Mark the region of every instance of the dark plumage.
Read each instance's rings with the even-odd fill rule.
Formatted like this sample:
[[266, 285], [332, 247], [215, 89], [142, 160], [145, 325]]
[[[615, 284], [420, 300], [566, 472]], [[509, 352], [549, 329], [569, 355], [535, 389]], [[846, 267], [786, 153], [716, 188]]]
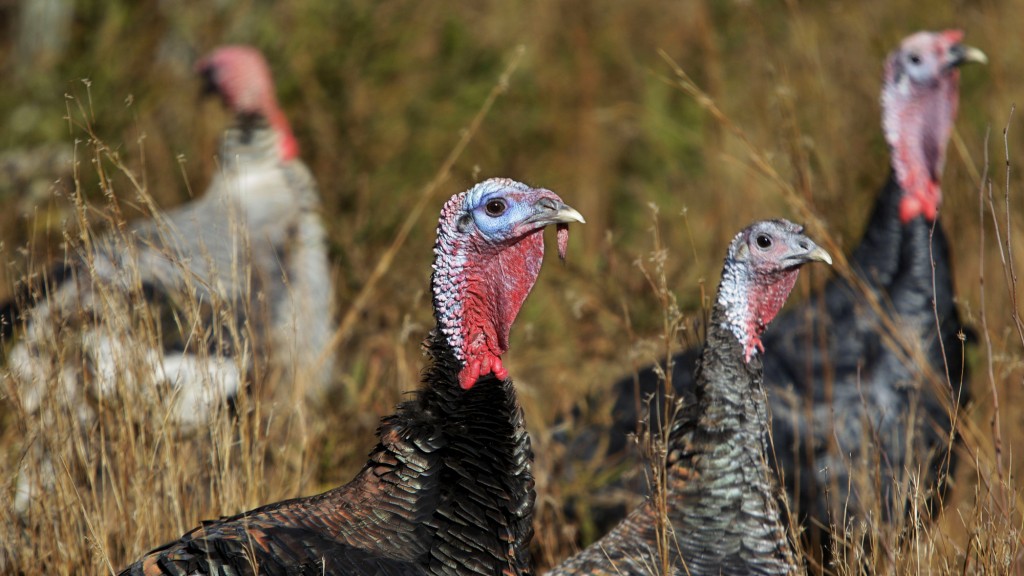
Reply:
[[531, 188], [511, 180], [491, 179], [453, 197], [443, 208], [439, 225], [432, 282], [436, 327], [427, 338], [429, 361], [416, 397], [399, 405], [397, 413], [384, 419], [378, 431], [380, 441], [361, 472], [349, 484], [317, 496], [274, 504], [207, 524], [152, 552], [123, 572], [127, 575], [188, 574], [254, 574], [253, 564], [260, 566], [259, 574], [529, 574], [533, 503], [532, 450], [515, 390], [501, 362], [511, 325], [537, 277], [543, 257], [543, 227], [558, 224], [562, 255], [568, 222], [583, 222], [582, 217], [550, 191]]
[[[764, 376], [773, 418], [774, 455], [800, 519], [811, 518], [810, 528], [857, 517], [865, 511], [861, 503], [881, 499], [886, 515], [902, 513], [903, 502], [894, 495], [894, 478], [902, 478], [907, 468], [920, 477], [925, 491], [942, 485], [945, 474], [947, 432], [951, 430], [950, 412], [968, 401], [960, 335], [965, 330], [955, 307], [947, 239], [937, 224], [931, 243], [929, 237], [941, 199], [939, 182], [958, 97], [958, 65], [984, 59], [983, 53], [962, 45], [960, 31], [912, 34], [888, 57], [882, 93], [883, 123], [892, 154], [892, 171], [877, 200], [861, 242], [849, 259], [855, 274], [895, 323], [893, 335], [859, 289], [836, 277], [806, 303], [779, 317], [765, 334]], [[570, 452], [593, 455], [593, 439], [609, 432], [611, 461], [626, 457], [626, 435], [636, 430], [637, 414], [632, 376], [615, 384], [612, 431], [581, 430]], [[700, 352], [688, 349], [675, 357], [672, 382], [677, 394], [692, 394], [695, 385], [692, 374]], [[649, 367], [638, 373], [641, 397], [661, 393], [662, 385], [656, 371]], [[612, 504], [597, 510], [597, 522], [605, 527], [623, 513], [621, 504]], [[875, 470], [878, 459], [882, 480], [877, 486], [857, 481], [853, 470]], [[904, 344], [921, 349], [923, 365], [907, 353]], [[914, 431], [914, 444], [907, 446], [908, 431]], [[935, 257], [934, 286], [930, 258]]]
[[[758, 222], [737, 235], [730, 246], [701, 358], [693, 381], [695, 385], [680, 401], [678, 415], [671, 426], [667, 449], [667, 518], [671, 525], [668, 546], [672, 574], [708, 575], [731, 574], [794, 574], [798, 569], [775, 500], [774, 478], [768, 462], [765, 434], [769, 424], [762, 381], [760, 334], [784, 303], [795, 282], [800, 266], [811, 261], [831, 262], [829, 255], [802, 234], [802, 228], [784, 220]], [[649, 499], [605, 537], [552, 571], [551, 575], [642, 575], [662, 573], [657, 541], [657, 504]]]

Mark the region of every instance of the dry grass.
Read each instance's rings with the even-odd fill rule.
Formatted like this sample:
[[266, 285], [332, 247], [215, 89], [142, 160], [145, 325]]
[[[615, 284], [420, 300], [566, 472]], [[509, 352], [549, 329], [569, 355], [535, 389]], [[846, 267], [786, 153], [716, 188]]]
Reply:
[[[103, 411], [96, 425], [84, 430], [70, 417], [40, 426], [17, 408], [15, 389], [0, 403], [0, 477], [11, 479], [0, 492], [0, 553], [25, 573], [108, 574], [147, 549], [210, 517], [328, 488], [352, 478], [372, 444], [375, 424], [416, 381], [422, 359], [418, 344], [431, 324], [427, 288], [436, 210], [446, 196], [485, 176], [506, 175], [555, 190], [589, 219], [573, 236], [568, 266], [548, 266], [517, 323], [507, 363], [519, 388], [538, 450], [539, 507], [551, 519], [572, 487], [551, 484], [544, 445], [555, 417], [583, 395], [699, 336], [691, 329], [720, 267], [722, 251], [735, 231], [758, 218], [781, 216], [807, 222], [812, 213], [824, 224], [814, 239], [832, 238], [841, 254], [856, 241], [887, 167], [877, 102], [882, 57], [904, 35], [921, 28], [959, 27], [992, 59], [989, 67], [964, 70], [958, 131], [945, 169], [942, 225], [951, 238], [960, 309], [981, 337], [966, 348], [975, 403], [960, 418], [965, 439], [955, 488], [936, 521], [860, 525], [837, 572], [1021, 574], [1022, 509], [1016, 448], [1024, 442], [1022, 346], [1015, 270], [1021, 270], [1019, 157], [1024, 135], [1010, 106], [1024, 90], [1024, 64], [1018, 31], [1024, 1], [935, 4], [896, 0], [821, 5], [759, 1], [466, 3], [460, 8], [406, 1], [303, 2], [218, 4], [211, 20], [208, 4], [149, 7], [79, 2], [65, 59], [19, 73], [13, 40], [0, 48], [11, 85], [0, 96], [0, 146], [10, 148], [79, 141], [77, 178], [65, 177], [43, 201], [19, 198], [19, 189], [0, 189], [0, 293], [24, 273], [62, 255], [86, 221], [97, 228], [148, 212], [139, 191], [168, 208], [203, 190], [213, 169], [214, 140], [226, 121], [213, 105], [199, 105], [188, 67], [198, 53], [222, 42], [245, 41], [266, 48], [279, 84], [279, 94], [322, 190], [342, 314], [355, 300], [428, 183], [432, 182], [521, 44], [526, 51], [506, 90], [413, 225], [338, 350], [337, 390], [323, 406], [295, 406], [284, 385], [269, 379], [242, 396], [239, 419], [223, 415], [204, 433], [183, 438], [160, 423], [159, 405], [131, 400]], [[24, 527], [8, 517], [15, 472], [33, 441], [62, 454], [54, 494]], [[538, 561], [547, 565], [571, 551], [572, 528], [549, 521], [537, 527]], [[679, 85], [659, 49], [679, 65], [748, 139], [745, 143]], [[658, 206], [658, 267], [668, 292], [656, 291], [633, 263], [651, 253], [650, 204]], [[125, 169], [119, 168], [63, 116], [83, 121], [77, 105]], [[812, 267], [791, 298], [796, 302], [828, 276]], [[667, 302], [676, 302], [683, 320], [665, 336]], [[773, 179], [752, 160], [752, 150], [778, 174]]]

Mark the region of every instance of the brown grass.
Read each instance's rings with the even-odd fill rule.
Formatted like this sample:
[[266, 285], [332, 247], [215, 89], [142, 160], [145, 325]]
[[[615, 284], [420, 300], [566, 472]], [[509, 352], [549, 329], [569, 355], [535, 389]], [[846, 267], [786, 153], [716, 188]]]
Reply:
[[[101, 229], [149, 211], [148, 204], [168, 208], [203, 190], [214, 168], [215, 139], [227, 121], [215, 104], [200, 104], [188, 67], [197, 55], [219, 43], [244, 41], [267, 50], [284, 105], [322, 190], [342, 316], [355, 300], [416, 204], [523, 44], [523, 60], [473, 138], [412, 226], [338, 350], [336, 390], [323, 406], [295, 406], [281, 384], [268, 379], [241, 398], [241, 418], [222, 417], [201, 434], [182, 437], [161, 423], [159, 407], [136, 400], [105, 408], [97, 425], [84, 431], [69, 417], [44, 427], [17, 408], [17, 391], [8, 387], [0, 412], [0, 531], [2, 572], [71, 574], [115, 572], [137, 555], [208, 518], [335, 486], [351, 478], [372, 445], [375, 423], [415, 384], [423, 359], [418, 345], [431, 323], [427, 286], [435, 219], [443, 198], [487, 176], [507, 176], [552, 189], [587, 216], [588, 224], [575, 230], [567, 266], [548, 265], [514, 329], [507, 364], [515, 377], [537, 447], [538, 506], [555, 511], [572, 488], [551, 483], [544, 448], [554, 418], [584, 395], [698, 337], [692, 330], [733, 233], [755, 219], [780, 216], [823, 225], [811, 233], [837, 255], [854, 245], [888, 168], [877, 103], [882, 58], [899, 39], [918, 28], [960, 27], [991, 58], [990, 66], [964, 69], [957, 135], [946, 165], [941, 224], [951, 238], [959, 306], [981, 338], [966, 347], [975, 402], [959, 417], [965, 441], [955, 488], [935, 522], [909, 520], [897, 527], [865, 522], [836, 572], [1008, 574], [1023, 573], [1019, 446], [1024, 440], [1020, 320], [1015, 271], [1021, 270], [1019, 157], [1024, 136], [1010, 107], [1024, 88], [1019, 23], [1024, 1], [938, 4], [899, 0], [823, 4], [755, 1], [463, 3], [458, 10], [432, 3], [305, 0], [280, 4], [250, 3], [142, 6], [79, 2], [64, 57], [26, 63], [10, 38], [0, 48], [3, 70], [11, 85], [0, 95], [0, 146], [11, 149], [77, 141], [77, 170], [50, 187], [52, 194], [25, 198], [20, 182], [0, 189], [0, 294], [81, 240], [78, 229]], [[60, 453], [57, 488], [25, 526], [9, 518], [15, 471], [35, 441]], [[540, 564], [552, 563], [571, 551], [572, 527], [549, 521], [536, 528]], [[659, 271], [669, 292], [657, 291], [633, 263], [652, 250], [650, 204], [657, 205]], [[684, 92], [659, 50], [680, 66], [746, 139], [739, 138], [699, 99]], [[828, 277], [824, 269], [810, 268], [791, 299], [797, 302]], [[677, 305], [684, 319], [664, 337], [670, 305]], [[105, 150], [77, 124], [87, 124], [108, 145]]]

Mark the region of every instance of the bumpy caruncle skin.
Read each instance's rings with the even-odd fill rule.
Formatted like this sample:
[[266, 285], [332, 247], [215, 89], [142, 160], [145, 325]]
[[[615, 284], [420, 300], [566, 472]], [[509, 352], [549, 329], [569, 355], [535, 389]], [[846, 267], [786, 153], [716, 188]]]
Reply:
[[438, 226], [432, 287], [436, 318], [440, 330], [464, 366], [460, 376], [460, 385], [468, 390], [480, 377], [492, 373], [501, 380], [508, 375], [500, 356], [508, 350], [508, 334], [514, 320], [537, 278], [542, 263], [544, 247], [543, 228], [549, 225], [559, 225], [559, 253], [563, 256], [568, 239], [568, 222], [583, 222], [582, 216], [549, 190], [532, 188], [510, 179], [490, 179], [449, 200], [442, 210]]
[[764, 352], [760, 336], [782, 307], [795, 284], [801, 265], [813, 260], [831, 262], [830, 255], [804, 236], [802, 227], [785, 220], [771, 220], [757, 223], [740, 232], [731, 242], [725, 262], [717, 301], [724, 310], [727, 324], [723, 327], [731, 331], [743, 346], [747, 362], [758, 351]]

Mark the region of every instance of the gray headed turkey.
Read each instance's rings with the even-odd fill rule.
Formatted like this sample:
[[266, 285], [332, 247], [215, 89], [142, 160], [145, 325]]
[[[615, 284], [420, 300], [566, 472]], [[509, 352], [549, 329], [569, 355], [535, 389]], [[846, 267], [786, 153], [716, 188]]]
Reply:
[[123, 575], [179, 575], [417, 574], [482, 575], [531, 573], [528, 545], [533, 533], [534, 482], [531, 471], [532, 451], [522, 410], [501, 356], [508, 350], [510, 328], [539, 274], [544, 254], [543, 228], [557, 226], [559, 255], [565, 257], [569, 223], [584, 219], [554, 193], [505, 179], [491, 179], [451, 198], [440, 213], [431, 284], [436, 325], [426, 339], [429, 360], [416, 395], [380, 422], [379, 441], [361, 472], [348, 484], [316, 496], [284, 501], [202, 525], [173, 542], [152, 551], [124, 571]]
[[775, 498], [775, 482], [765, 438], [768, 427], [767, 403], [762, 385], [762, 333], [783, 306], [804, 263], [819, 261], [831, 264], [831, 257], [804, 234], [802, 227], [784, 220], [760, 221], [741, 231], [730, 244], [700, 360], [695, 374], [693, 394], [676, 406], [676, 418], [671, 424], [666, 453], [667, 546], [659, 546], [659, 505], [650, 498], [605, 536], [549, 573], [553, 576], [582, 575], [645, 575], [655, 573], [690, 575], [748, 574], [779, 575], [796, 573], [798, 569]]

